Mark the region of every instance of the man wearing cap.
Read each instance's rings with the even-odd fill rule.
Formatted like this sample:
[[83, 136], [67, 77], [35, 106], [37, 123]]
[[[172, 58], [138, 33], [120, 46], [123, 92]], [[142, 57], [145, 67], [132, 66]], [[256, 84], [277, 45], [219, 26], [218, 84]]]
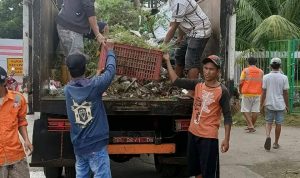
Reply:
[[240, 84], [239, 88], [242, 95], [241, 112], [242, 112], [245, 118], [247, 123], [247, 127], [246, 129], [248, 133], [254, 132], [256, 131], [254, 128], [258, 115], [260, 111], [260, 97], [262, 93], [262, 81], [264, 73], [260, 68], [256, 67], [257, 60], [253, 57], [249, 57], [248, 62], [249, 66], [242, 71], [240, 79]]
[[172, 16], [168, 31], [164, 40], [165, 44], [169, 43], [174, 36], [177, 29], [179, 30], [179, 48], [175, 52], [176, 65], [175, 69], [176, 73], [179, 77], [183, 77], [183, 72], [185, 68], [188, 72], [187, 78], [192, 79], [196, 79], [199, 77], [199, 73], [201, 64], [200, 58], [210, 37], [212, 32], [210, 20], [200, 7], [195, 0], [169, 0], [169, 5], [172, 12]]
[[67, 56], [79, 50], [83, 53], [84, 46], [83, 43], [83, 34], [88, 34], [92, 30], [95, 35], [95, 39], [100, 43], [98, 44], [104, 43], [105, 39], [103, 35], [100, 33], [99, 28], [96, 17], [95, 11], [94, 0], [82, 0], [78, 1], [70, 0], [64, 0], [60, 11], [58, 15], [56, 20], [57, 24], [57, 28], [59, 36], [62, 46], [64, 49], [64, 55]]
[[[5, 70], [0, 66], [0, 129], [0, 177], [7, 178], [30, 178], [28, 164], [26, 160], [26, 154], [31, 155], [33, 148], [28, 136], [27, 127], [28, 124], [26, 120], [27, 106], [25, 98], [18, 92], [9, 90], [6, 88], [7, 80], [7, 74]], [[24, 141], [24, 149], [19, 138], [19, 134], [21, 135]]]
[[284, 120], [284, 111], [289, 111], [288, 94], [289, 85], [287, 76], [286, 76], [280, 72], [281, 62], [281, 58], [273, 58], [270, 63], [270, 66], [272, 70], [271, 72], [263, 77], [263, 86], [262, 84], [263, 92], [261, 102], [261, 110], [263, 110], [265, 106], [266, 134], [266, 139], [264, 147], [268, 152], [271, 148], [271, 140], [270, 133], [272, 129], [272, 125], [275, 119], [275, 141], [273, 144], [273, 149], [277, 149], [281, 146], [278, 143], [281, 131], [281, 125]]
[[110, 85], [115, 75], [116, 69], [116, 57], [112, 50], [113, 48], [111, 44], [107, 44], [108, 52], [106, 66], [104, 73], [100, 74], [100, 72], [94, 77], [91, 79], [87, 79], [84, 75], [86, 67], [86, 60], [84, 55], [80, 54], [73, 54], [68, 56], [66, 62], [68, 68], [72, 79], [65, 87], [66, 105], [68, 117], [71, 124], [70, 134], [76, 158], [76, 178], [83, 178], [90, 177], [90, 169], [94, 174], [94, 178], [111, 178], [110, 165], [107, 149], [109, 134], [109, 129], [107, 117], [102, 99], [102, 95]]
[[203, 65], [204, 83], [197, 79], [192, 80], [190, 79], [179, 78], [171, 66], [169, 54], [164, 54], [164, 59], [167, 64], [168, 73], [173, 85], [190, 90], [194, 90], [195, 92], [192, 117], [188, 131], [188, 158], [189, 176], [194, 176], [197, 178], [219, 178], [219, 147], [218, 134], [221, 118], [221, 114], [223, 114], [225, 131], [225, 137], [221, 144], [221, 152], [223, 153], [228, 151], [229, 147], [230, 133], [232, 121], [230, 106], [230, 96], [226, 87], [218, 81], [221, 70], [221, 61], [218, 56], [212, 55], [206, 58], [202, 61]]

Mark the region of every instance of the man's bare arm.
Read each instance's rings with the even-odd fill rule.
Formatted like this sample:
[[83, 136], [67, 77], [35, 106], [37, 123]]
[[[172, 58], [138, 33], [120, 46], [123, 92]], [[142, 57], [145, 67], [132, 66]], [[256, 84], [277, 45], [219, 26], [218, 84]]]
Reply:
[[242, 92], [242, 88], [244, 81], [245, 80], [240, 80], [239, 89], [240, 94]]
[[288, 94], [288, 90], [283, 90], [283, 95], [286, 106], [287, 112], [289, 112], [289, 101]]
[[21, 135], [24, 141], [24, 145], [26, 153], [29, 155], [31, 155], [33, 151], [33, 147], [29, 139], [27, 130], [27, 126], [20, 126], [18, 130], [19, 130], [19, 132]]
[[168, 44], [174, 36], [175, 33], [180, 23], [178, 22], [171, 22], [167, 33], [165, 38], [164, 41], [165, 44]]
[[173, 84], [174, 82], [178, 77], [173, 68], [170, 61], [170, 57], [168, 53], [167, 53], [163, 55], [163, 57], [166, 63], [169, 76], [169, 77], [172, 82]]
[[263, 108], [265, 102], [266, 96], [266, 89], [263, 89], [263, 91], [261, 97], [260, 108]]
[[221, 152], [224, 153], [228, 151], [229, 150], [230, 134], [231, 130], [231, 126], [230, 124], [226, 124], [225, 126], [224, 124], [225, 130], [225, 137], [223, 141], [222, 140], [221, 148]]
[[96, 16], [91, 16], [88, 18], [90, 26], [93, 31], [95, 35], [95, 37], [99, 44], [103, 43], [105, 40], [104, 36], [99, 32], [99, 28], [97, 22]]

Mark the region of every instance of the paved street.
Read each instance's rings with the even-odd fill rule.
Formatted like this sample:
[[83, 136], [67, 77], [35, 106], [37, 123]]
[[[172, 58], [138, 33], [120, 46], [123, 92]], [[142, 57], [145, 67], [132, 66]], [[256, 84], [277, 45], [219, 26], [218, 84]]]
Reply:
[[[244, 132], [243, 128], [233, 128], [232, 131], [231, 143], [229, 152], [220, 155], [221, 167], [221, 178], [274, 178], [272, 177], [281, 178], [287, 177], [292, 178], [300, 178], [300, 128], [283, 127], [280, 143], [282, 147], [278, 150], [271, 150], [270, 152], [266, 152], [263, 147], [265, 139], [264, 133], [264, 128], [257, 128], [257, 132], [249, 134]], [[128, 162], [122, 164], [113, 162], [111, 164], [112, 174], [114, 178], [122, 177], [123, 178], [158, 178], [159, 176], [155, 171], [153, 160], [153, 156], [144, 155], [139, 158], [134, 158]], [[44, 176], [41, 168], [31, 168], [31, 174], [32, 178], [44, 178]], [[33, 118], [29, 118], [29, 133], [32, 133]], [[220, 141], [223, 137], [224, 129], [220, 128]]]

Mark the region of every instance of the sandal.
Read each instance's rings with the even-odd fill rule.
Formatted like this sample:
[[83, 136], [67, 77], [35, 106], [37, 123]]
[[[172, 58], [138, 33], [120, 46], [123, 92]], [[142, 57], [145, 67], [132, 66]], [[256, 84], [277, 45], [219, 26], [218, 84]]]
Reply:
[[267, 137], [264, 145], [265, 150], [270, 151], [271, 145], [271, 138], [269, 137]]
[[252, 133], [256, 131], [254, 128], [248, 128], [247, 134], [248, 133]]
[[280, 147], [280, 145], [275, 143], [273, 145], [273, 149], [279, 149]]

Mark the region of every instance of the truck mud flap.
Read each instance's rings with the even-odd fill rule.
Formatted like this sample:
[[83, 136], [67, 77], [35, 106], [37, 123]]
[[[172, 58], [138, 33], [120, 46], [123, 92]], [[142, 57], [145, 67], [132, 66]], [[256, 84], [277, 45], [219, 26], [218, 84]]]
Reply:
[[70, 140], [70, 136], [68, 132], [48, 132], [47, 116], [42, 114], [40, 119], [39, 119], [34, 122], [33, 135], [33, 139], [32, 137], [34, 149], [32, 156], [32, 160], [30, 166], [50, 166], [54, 164], [56, 167], [58, 164], [67, 165], [74, 165], [75, 161], [75, 158], [72, 145]]

